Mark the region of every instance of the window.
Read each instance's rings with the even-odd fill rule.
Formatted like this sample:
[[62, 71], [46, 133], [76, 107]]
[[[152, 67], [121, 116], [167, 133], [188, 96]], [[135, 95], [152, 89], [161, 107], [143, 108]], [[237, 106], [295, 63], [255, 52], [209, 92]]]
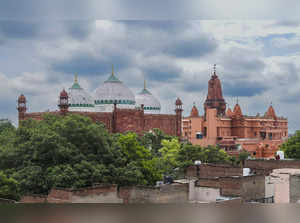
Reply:
[[202, 139], [203, 137], [202, 133], [201, 132], [197, 132], [196, 135], [197, 140], [198, 139]]

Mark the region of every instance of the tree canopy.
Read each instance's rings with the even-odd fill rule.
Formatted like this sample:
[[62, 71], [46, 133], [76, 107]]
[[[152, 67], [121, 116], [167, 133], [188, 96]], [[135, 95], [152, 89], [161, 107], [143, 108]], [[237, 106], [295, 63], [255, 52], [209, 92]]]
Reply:
[[281, 145], [281, 150], [284, 151], [285, 157], [287, 158], [300, 159], [300, 132], [298, 129], [294, 135], [289, 138], [286, 142]]
[[182, 171], [196, 160], [201, 160], [202, 162], [225, 163], [230, 161], [229, 157], [221, 148], [211, 146], [206, 148], [180, 142], [177, 138], [165, 134], [157, 128], [141, 136], [131, 132], [124, 134], [110, 134], [102, 124], [93, 122], [90, 118], [75, 114], [64, 116], [65, 117], [47, 114], [43, 116], [43, 120], [39, 121], [31, 119], [25, 120], [17, 129], [13, 127], [0, 128], [0, 176], [1, 180], [0, 189], [0, 197], [15, 198], [25, 194], [47, 194], [52, 187], [68, 188], [77, 188], [89, 186], [98, 183], [109, 183], [128, 186], [133, 185], [155, 185], [156, 181], [162, 180], [164, 175], [178, 176], [178, 172]]

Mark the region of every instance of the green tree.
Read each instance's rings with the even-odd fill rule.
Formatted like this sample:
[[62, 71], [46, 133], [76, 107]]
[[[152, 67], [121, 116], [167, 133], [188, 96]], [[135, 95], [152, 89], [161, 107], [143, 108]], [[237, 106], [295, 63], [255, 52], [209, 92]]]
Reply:
[[107, 182], [106, 174], [110, 177], [106, 166], [114, 162], [115, 158], [118, 154], [112, 150], [112, 141], [110, 135], [102, 124], [92, 122], [90, 118], [78, 115], [69, 115], [64, 117], [46, 114], [41, 122], [30, 119], [23, 121], [19, 128], [12, 135], [11, 146], [0, 150], [0, 167], [3, 171], [10, 172], [11, 177], [19, 182], [20, 192], [23, 194], [46, 194], [53, 186], [73, 188], [84, 186], [89, 186], [95, 183]]
[[248, 158], [250, 155], [250, 153], [244, 150], [243, 151], [239, 153], [238, 158], [238, 163], [239, 163], [244, 166], [245, 162]]
[[281, 145], [281, 150], [284, 151], [285, 157], [287, 158], [300, 159], [300, 132], [298, 129], [294, 135], [289, 138], [286, 142]]
[[18, 182], [15, 180], [6, 176], [1, 170], [0, 173], [0, 198], [8, 199], [17, 200], [19, 199]]
[[151, 153], [155, 156], [160, 156], [159, 151], [162, 147], [162, 141], [165, 140], [170, 140], [175, 137], [171, 136], [169, 136], [159, 129], [152, 129], [152, 130], [144, 134], [142, 138], [140, 139], [142, 144], [143, 145], [147, 148], [151, 150]]

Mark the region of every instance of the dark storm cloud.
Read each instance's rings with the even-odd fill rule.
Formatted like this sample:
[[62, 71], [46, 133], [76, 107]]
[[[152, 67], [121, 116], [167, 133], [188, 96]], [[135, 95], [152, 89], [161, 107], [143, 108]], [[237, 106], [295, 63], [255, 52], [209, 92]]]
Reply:
[[280, 85], [287, 85], [292, 83], [296, 83], [300, 80], [299, 79], [298, 75], [299, 71], [296, 67], [294, 63], [278, 63], [278, 64], [280, 68], [280, 72], [274, 75], [277, 81]]
[[153, 1], [145, 0], [84, 0], [53, 0], [49, 1], [33, 0], [19, 1], [21, 0], [2, 0], [0, 3], [0, 18], [21, 19], [27, 18], [42, 19], [109, 19], [198, 19], [280, 19], [284, 18], [299, 19], [299, 0], [289, 0], [288, 5], [285, 1], [267, 0], [254, 0], [245, 2], [241, 1], [231, 0], [221, 2], [216, 0], [191, 0], [187, 1], [177, 0], [151, 0]]
[[5, 38], [10, 38], [25, 39], [32, 38], [37, 36], [39, 32], [39, 27], [38, 23], [32, 22], [19, 21], [9, 20], [0, 20], [0, 35], [1, 35]]
[[57, 61], [52, 63], [51, 68], [55, 71], [69, 74], [73, 74], [78, 73], [76, 74], [91, 75], [106, 75], [111, 72], [113, 63], [117, 71], [118, 70], [128, 66], [131, 62], [125, 56], [116, 54], [108, 56], [103, 59], [103, 58], [96, 57], [90, 54], [86, 53], [78, 52], [74, 52], [74, 56], [70, 58], [63, 60]]
[[296, 27], [300, 26], [300, 21], [298, 20], [283, 20], [281, 21], [277, 21], [273, 24], [271, 25], [273, 26], [277, 26], [292, 27]]
[[[241, 55], [243, 54], [237, 55], [239, 54], [231, 54], [233, 55], [228, 55], [228, 56], [224, 61], [224, 68], [227, 74], [229, 73], [227, 72], [232, 72], [236, 74], [235, 76], [245, 76], [248, 72], [248, 74], [252, 72], [261, 72], [263, 71], [265, 67], [265, 63], [261, 60], [257, 58], [250, 57], [249, 58], [247, 54]], [[234, 74], [230, 73], [228, 74], [231, 76]]]
[[164, 62], [160, 63], [161, 64], [158, 63], [154, 64], [150, 63], [146, 65], [148, 66], [142, 67], [142, 69], [146, 76], [149, 80], [161, 82], [168, 81], [172, 81], [177, 78], [179, 78], [181, 73], [183, 72], [182, 69], [174, 64], [162, 63]]
[[225, 96], [239, 97], [239, 96], [243, 97], [244, 96], [246, 97], [250, 97], [261, 94], [269, 88], [262, 83], [257, 81], [258, 82], [240, 81], [231, 82], [227, 81], [223, 81], [223, 91]]
[[75, 20], [71, 21], [65, 21], [64, 24], [67, 34], [71, 37], [77, 39], [82, 40], [88, 37], [92, 32], [95, 27], [95, 25], [94, 21], [88, 20], [84, 20], [82, 21], [78, 20]]
[[178, 57], [187, 58], [200, 57], [213, 52], [215, 51], [217, 47], [217, 43], [214, 39], [210, 39], [206, 37], [198, 38], [177, 40], [167, 47], [165, 52], [173, 56]]
[[203, 90], [207, 90], [207, 83], [194, 81], [195, 82], [190, 82], [184, 83], [183, 88], [184, 91], [187, 92], [199, 92]]
[[160, 31], [167, 32], [174, 34], [176, 33], [180, 33], [184, 31], [189, 28], [189, 23], [185, 21], [179, 21], [159, 20], [125, 20], [121, 21], [117, 21], [122, 24], [126, 25], [129, 30], [132, 29], [134, 30], [139, 29], [147, 29], [147, 28]]

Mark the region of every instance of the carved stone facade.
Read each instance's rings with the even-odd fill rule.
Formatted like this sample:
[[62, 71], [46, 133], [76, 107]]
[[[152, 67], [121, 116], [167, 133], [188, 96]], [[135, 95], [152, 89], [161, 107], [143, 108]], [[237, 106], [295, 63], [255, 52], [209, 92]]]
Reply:
[[204, 116], [198, 116], [198, 110], [195, 106], [192, 108], [190, 116], [183, 118], [183, 133], [182, 137], [193, 144], [197, 144], [202, 146], [213, 145], [218, 145], [225, 149], [230, 155], [238, 155], [239, 151], [246, 150], [253, 156], [259, 158], [265, 158], [274, 157], [274, 154], [278, 151], [279, 147], [288, 137], [288, 122], [286, 118], [280, 117], [277, 116], [272, 105], [271, 104], [264, 115], [248, 116], [243, 114], [242, 109], [238, 103], [234, 106], [233, 112], [229, 107], [226, 111], [226, 103], [223, 97], [221, 83], [215, 71], [208, 83], [208, 91], [207, 98], [204, 104]]

